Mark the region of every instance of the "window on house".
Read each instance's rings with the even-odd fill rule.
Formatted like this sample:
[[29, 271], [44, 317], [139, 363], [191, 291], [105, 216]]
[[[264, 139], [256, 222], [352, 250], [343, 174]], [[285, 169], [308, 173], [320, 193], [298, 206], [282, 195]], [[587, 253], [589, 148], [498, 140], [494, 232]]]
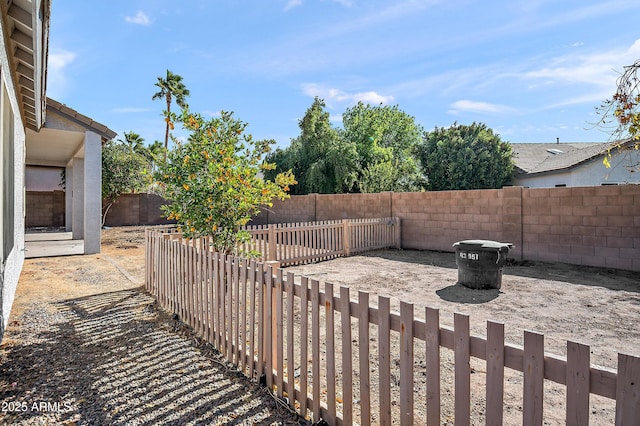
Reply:
[[600, 184], [602, 185], [600, 186], [615, 186], [619, 185], [619, 183], [613, 182], [604, 182]]
[[568, 185], [564, 184], [556, 184], [555, 187], [565, 187]]

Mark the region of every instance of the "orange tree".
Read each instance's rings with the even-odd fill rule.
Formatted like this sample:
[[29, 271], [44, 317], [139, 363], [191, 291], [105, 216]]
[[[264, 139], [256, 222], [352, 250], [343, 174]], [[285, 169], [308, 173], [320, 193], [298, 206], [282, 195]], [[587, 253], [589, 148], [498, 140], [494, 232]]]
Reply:
[[179, 122], [189, 135], [184, 143], [172, 136], [175, 147], [168, 154], [167, 161], [161, 164], [155, 178], [163, 189], [163, 194], [170, 203], [162, 207], [167, 219], [176, 220], [181, 231], [189, 238], [210, 236], [215, 250], [227, 253], [237, 253], [238, 244], [249, 240], [249, 234], [241, 228], [264, 206], [271, 206], [274, 198], [283, 199], [288, 198], [289, 185], [297, 183], [291, 171], [278, 174], [271, 180], [262, 179], [262, 171], [272, 169], [274, 165], [264, 161], [263, 157], [269, 152], [273, 141], [255, 140], [245, 132], [247, 124], [233, 117], [232, 113], [222, 111], [221, 116], [207, 120], [185, 108], [179, 114], [167, 116], [172, 121]]

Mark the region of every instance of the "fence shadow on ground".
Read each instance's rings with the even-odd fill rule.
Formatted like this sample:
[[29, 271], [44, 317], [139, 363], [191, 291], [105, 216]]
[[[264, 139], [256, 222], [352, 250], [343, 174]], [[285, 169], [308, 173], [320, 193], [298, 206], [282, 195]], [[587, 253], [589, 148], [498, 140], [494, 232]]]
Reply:
[[[626, 291], [640, 293], [640, 272], [574, 265], [557, 262], [529, 261], [517, 261], [509, 259], [503, 270], [504, 275], [503, 282], [509, 275], [581, 285], [603, 287], [616, 291]], [[404, 250], [386, 249], [364, 253], [359, 256], [378, 257], [395, 261], [415, 263], [450, 269], [457, 269], [454, 252], [444, 252], [420, 250]]]
[[[301, 419], [281, 407], [266, 391], [229, 366], [211, 347], [194, 338], [182, 323], [157, 310], [154, 299], [143, 291], [127, 290], [76, 299], [59, 304], [55, 322], [36, 330], [26, 328], [13, 335], [13, 344], [4, 349], [3, 369], [0, 373], [0, 400], [13, 402], [26, 409], [3, 413], [2, 422], [10, 424], [31, 423], [132, 424], [143, 425], [162, 424], [270, 424], [284, 421], [297, 424]], [[33, 408], [33, 403], [49, 403], [47, 413]]]

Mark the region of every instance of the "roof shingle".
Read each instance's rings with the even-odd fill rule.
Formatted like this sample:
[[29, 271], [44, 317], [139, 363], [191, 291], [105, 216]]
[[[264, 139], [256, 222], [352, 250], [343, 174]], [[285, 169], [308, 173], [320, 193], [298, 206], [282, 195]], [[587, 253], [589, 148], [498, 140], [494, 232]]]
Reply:
[[515, 143], [511, 144], [515, 164], [519, 174], [532, 174], [564, 169], [568, 169], [593, 158], [603, 154], [609, 149], [620, 144], [620, 141], [605, 143]]

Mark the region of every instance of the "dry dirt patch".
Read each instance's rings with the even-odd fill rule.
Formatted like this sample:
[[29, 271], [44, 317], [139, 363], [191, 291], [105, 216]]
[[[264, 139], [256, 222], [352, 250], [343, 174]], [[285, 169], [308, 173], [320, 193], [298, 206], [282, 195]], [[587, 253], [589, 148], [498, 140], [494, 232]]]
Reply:
[[[352, 300], [356, 298], [358, 290], [369, 292], [375, 305], [377, 295], [390, 296], [393, 310], [399, 311], [399, 301], [412, 301], [417, 318], [423, 318], [426, 305], [440, 310], [441, 324], [453, 327], [453, 314], [457, 312], [469, 315], [472, 334], [486, 336], [486, 320], [505, 323], [505, 337], [508, 343], [522, 345], [524, 329], [545, 334], [545, 351], [559, 355], [566, 354], [566, 340], [591, 345], [591, 363], [616, 369], [618, 352], [640, 355], [640, 329], [636, 326], [640, 313], [640, 274], [636, 273], [542, 262], [512, 262], [505, 267], [501, 290], [472, 290], [457, 284], [457, 271], [454, 254], [422, 251], [381, 250], [363, 255], [337, 259], [320, 263], [287, 268], [290, 273], [350, 287]], [[506, 370], [505, 389], [505, 424], [520, 424], [522, 420], [521, 394], [522, 374]], [[472, 424], [484, 424], [484, 366], [481, 362], [472, 360]], [[564, 424], [564, 389], [547, 381], [545, 385], [545, 424]], [[442, 349], [443, 419], [445, 423], [453, 421], [453, 357], [451, 351]], [[611, 400], [593, 396], [591, 418], [592, 424], [611, 424], [615, 415]], [[424, 377], [417, 375], [416, 380], [417, 395], [424, 395]], [[423, 345], [415, 348], [418, 373], [424, 352]], [[417, 401], [415, 410], [422, 414], [424, 405]], [[372, 373], [376, 370], [376, 357], [371, 359]], [[392, 352], [399, 353], [397, 346]]]
[[441, 309], [441, 322], [453, 326], [453, 312], [469, 314], [473, 331], [484, 335], [487, 320], [504, 322], [508, 342], [521, 345], [523, 330], [531, 330], [545, 334], [545, 345], [548, 351], [558, 354], [564, 354], [567, 339], [591, 345], [598, 364], [612, 367], [616, 366], [618, 352], [640, 355], [640, 329], [635, 326], [640, 313], [640, 273], [575, 266], [566, 264], [526, 261], [505, 266], [501, 290], [473, 290], [457, 284], [457, 272], [454, 253], [402, 250], [380, 250], [363, 255], [289, 268], [287, 270], [316, 279], [350, 287], [353, 297], [358, 290], [369, 292], [372, 297], [379, 295], [391, 297], [397, 309], [401, 300], [414, 303], [418, 312], [423, 312], [425, 306]]

